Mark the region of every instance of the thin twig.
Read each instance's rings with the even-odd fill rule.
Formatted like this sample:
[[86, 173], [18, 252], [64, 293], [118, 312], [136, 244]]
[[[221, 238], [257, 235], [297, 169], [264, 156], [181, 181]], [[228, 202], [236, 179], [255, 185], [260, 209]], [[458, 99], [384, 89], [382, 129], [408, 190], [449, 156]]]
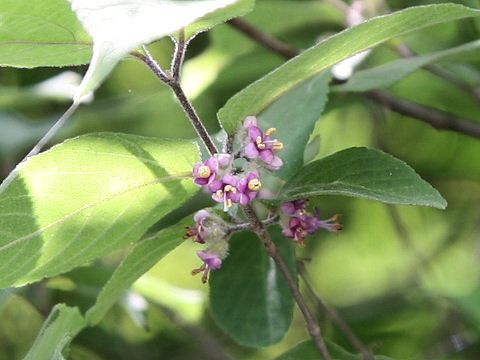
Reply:
[[375, 360], [371, 352], [361, 341], [350, 328], [340, 316], [336, 310], [326, 305], [314, 290], [304, 264], [302, 261], [297, 261], [296, 264], [297, 271], [305, 284], [307, 290], [310, 294], [316, 306], [324, 312], [327, 317], [335, 324], [350, 342], [362, 356], [366, 360]]
[[201, 138], [210, 154], [213, 155], [219, 152], [216, 146], [199, 117], [196, 111], [184, 93], [178, 80], [171, 77], [163, 71], [159, 65], [145, 47], [144, 50], [146, 55], [135, 53], [132, 54], [144, 62], [160, 80], [171, 88], [175, 94], [192, 125], [200, 138]]
[[178, 40], [175, 40], [175, 51], [171, 67], [171, 71], [173, 79], [178, 82], [180, 81], [180, 75], [181, 67], [183, 63], [185, 55], [186, 48], [185, 33], [183, 29], [181, 29], [178, 36]]
[[[423, 68], [436, 76], [449, 82], [458, 87], [458, 88], [472, 96], [475, 100], [480, 101], [480, 90], [471, 86], [465, 82], [445, 71], [441, 68], [437, 66], [432, 64], [424, 65]], [[398, 54], [405, 58], [413, 57], [418, 55], [405, 43], [400, 43], [396, 48]]]
[[[239, 231], [247, 230], [251, 230], [253, 227], [252, 223], [248, 222], [249, 223], [242, 223], [229, 226], [227, 230], [227, 234], [230, 234]], [[279, 221], [279, 216], [273, 216], [275, 217], [268, 218], [262, 221], [263, 226], [267, 227]]]
[[242, 32], [250, 37], [254, 39], [260, 44], [268, 48], [278, 54], [286, 58], [290, 58], [294, 57], [299, 54], [298, 50], [283, 42], [270, 35], [260, 31], [256, 31], [257, 29], [253, 27], [245, 21], [239, 18], [235, 18], [228, 21], [227, 22], [238, 30]]
[[[436, 128], [442, 130], [448, 130], [453, 131], [476, 138], [480, 138], [480, 123], [453, 115], [435, 108], [426, 106], [410, 101], [397, 98], [387, 92], [380, 90], [373, 90], [363, 94], [366, 96], [398, 113], [402, 114], [427, 123]], [[242, 27], [249, 27], [249, 32], [245, 32], [241, 29], [238, 29], [247, 34], [259, 33], [251, 38], [258, 42], [263, 41], [268, 42], [270, 37], [262, 36], [263, 32], [247, 22], [242, 21]], [[278, 45], [282, 42], [276, 38], [275, 41], [264, 45], [289, 60], [293, 56], [287, 56]], [[295, 54], [299, 54], [300, 50], [296, 50]], [[237, 23], [230, 23], [236, 27]]]
[[408, 116], [422, 121], [437, 129], [454, 131], [466, 135], [477, 138], [480, 138], [480, 123], [475, 122], [468, 119], [458, 117], [443, 111], [407, 100], [398, 98], [385, 91], [375, 90], [367, 92], [367, 96], [372, 99], [390, 109], [400, 114]]
[[170, 85], [169, 84], [171, 80], [165, 72], [154, 59], [150, 52], [149, 51], [146, 46], [142, 47], [145, 53], [145, 55], [139, 53], [137, 52], [131, 54], [144, 62], [161, 81], [168, 85]]
[[55, 135], [68, 120], [75, 112], [80, 104], [74, 102], [60, 118], [48, 131], [29, 152], [20, 163], [24, 162], [30, 157], [35, 155], [39, 153], [42, 149]]
[[324, 360], [331, 360], [331, 357], [328, 351], [322, 336], [321, 330], [316, 319], [309, 309], [303, 297], [300, 292], [296, 283], [283, 259], [278, 251], [278, 249], [272, 240], [266, 228], [259, 219], [254, 211], [251, 207], [247, 206], [243, 208], [247, 217], [253, 226], [252, 230], [257, 234], [263, 243], [269, 256], [272, 258], [284, 277], [287, 284], [306, 322], [308, 331]]

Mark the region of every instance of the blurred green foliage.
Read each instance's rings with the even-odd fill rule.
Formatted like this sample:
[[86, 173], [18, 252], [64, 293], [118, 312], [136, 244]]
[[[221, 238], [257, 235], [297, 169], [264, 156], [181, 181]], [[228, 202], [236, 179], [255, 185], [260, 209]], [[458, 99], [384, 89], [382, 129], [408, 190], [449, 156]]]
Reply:
[[[403, 160], [440, 191], [450, 204], [446, 210], [393, 206], [339, 197], [322, 197], [313, 201], [327, 217], [340, 212], [343, 216], [344, 230], [337, 237], [323, 232], [309, 241], [306, 249], [297, 248], [297, 257], [304, 260], [316, 291], [326, 303], [336, 308], [358, 336], [377, 353], [398, 359], [444, 359], [467, 360], [480, 358], [480, 140], [452, 132], [435, 130], [422, 122], [388, 111], [360, 94], [333, 93], [311, 136], [314, 158], [320, 158], [350, 146], [377, 147]], [[75, 360], [211, 359], [208, 351], [227, 354], [235, 359], [257, 359], [274, 358], [308, 337], [300, 314], [295, 312], [294, 321], [286, 337], [278, 344], [261, 350], [239, 346], [216, 326], [210, 315], [206, 301], [208, 288], [190, 275], [190, 270], [200, 266], [194, 252], [201, 248], [186, 241], [134, 284], [133, 291], [114, 307], [97, 327], [84, 329], [73, 342], [69, 358]], [[128, 59], [120, 64], [95, 95], [95, 101], [81, 107], [69, 125], [55, 138], [55, 142], [89, 132], [110, 131], [169, 138], [193, 137], [194, 133], [181, 109], [168, 89], [157, 81], [139, 61]], [[283, 63], [283, 59], [251, 41], [225, 23], [194, 39], [190, 45], [184, 71], [184, 87], [211, 132], [219, 131], [215, 113], [228, 99], [242, 88]], [[93, 304], [96, 296], [123, 255], [120, 251], [62, 276], [14, 291], [4, 290], [0, 295], [0, 360], [20, 359], [26, 354], [50, 309], [59, 302], [85, 309]], [[84, 74], [84, 66], [58, 69], [42, 68], [31, 70], [0, 68], [0, 167], [3, 178], [67, 106], [68, 100], [34, 96], [31, 86], [67, 70]], [[306, 48], [316, 41], [341, 30], [344, 22], [340, 13], [322, 1], [257, 0], [256, 8], [244, 18], [261, 29], [299, 48]], [[480, 122], [480, 100], [425, 70], [418, 70], [388, 89], [395, 95]], [[403, 40], [420, 55], [479, 39], [480, 27], [476, 20], [463, 20], [430, 28], [377, 47], [360, 67], [368, 68], [399, 58], [393, 48]], [[478, 89], [480, 85], [480, 62], [476, 59], [463, 62], [441, 62], [438, 67]], [[325, 336], [350, 351], [355, 351], [344, 336], [319, 312]], [[168, 65], [172, 47], [167, 38], [152, 45], [152, 51], [161, 64]], [[391, 10], [446, 1], [389, 0]], [[191, 208], [206, 201], [199, 196], [190, 203]], [[479, 6], [478, 1], [455, 1], [471, 6]]]

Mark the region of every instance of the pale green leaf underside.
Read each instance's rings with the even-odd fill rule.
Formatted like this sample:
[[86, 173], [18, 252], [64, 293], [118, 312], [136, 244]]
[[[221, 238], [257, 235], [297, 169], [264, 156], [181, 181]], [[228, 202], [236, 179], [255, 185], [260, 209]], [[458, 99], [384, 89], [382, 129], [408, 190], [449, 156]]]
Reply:
[[189, 216], [177, 224], [172, 226], [144, 239], [137, 243], [130, 253], [125, 257], [120, 265], [116, 269], [112, 276], [102, 289], [97, 298], [96, 303], [86, 312], [86, 320], [90, 326], [96, 325], [104, 316], [105, 314], [122, 293], [126, 291], [135, 281], [152, 267], [162, 258], [182, 242], [183, 240], [182, 236], [185, 231], [185, 227], [192, 224], [193, 219]]
[[92, 41], [75, 16], [66, 0], [1, 0], [0, 5], [0, 66], [25, 67], [29, 68], [39, 66], [59, 66], [87, 64], [92, 54]]
[[51, 311], [35, 341], [32, 347], [23, 360], [44, 360], [61, 359], [63, 358], [61, 353], [65, 347], [69, 344], [72, 339], [86, 324], [85, 320], [82, 316], [77, 308], [69, 307], [63, 304], [57, 304]]
[[322, 195], [340, 195], [356, 197], [393, 204], [428, 206], [436, 207], [442, 209], [446, 208], [447, 203], [437, 191], [420, 177], [414, 170], [402, 161], [378, 150], [360, 147], [346, 149], [324, 158], [313, 162], [307, 165], [288, 182], [284, 186], [276, 200], [283, 202], [299, 198], [307, 198]]
[[199, 161], [197, 145], [187, 141], [169, 141], [130, 135], [101, 133], [83, 136], [69, 140], [38, 156], [31, 158], [18, 169], [16, 176], [0, 195], [0, 288], [21, 284], [61, 273], [138, 240], [147, 229], [160, 218], [180, 205], [194, 194], [198, 188], [190, 178], [192, 166]]
[[98, 87], [122, 58], [130, 52], [137, 49], [143, 45], [173, 33], [209, 13], [235, 3], [238, 0], [150, 0], [146, 1], [130, 0], [69, 0], [80, 21], [94, 40], [93, 53], [89, 68], [73, 100], [77, 103], [84, 96]]
[[448, 49], [430, 54], [403, 59], [395, 61], [369, 69], [356, 72], [345, 84], [334, 86], [331, 90], [338, 91], [366, 91], [375, 89], [388, 87], [401, 80], [416, 70], [426, 65], [443, 60], [453, 60], [474, 55], [478, 58], [478, 52], [480, 48], [480, 39], [472, 42]]
[[389, 15], [374, 18], [353, 28], [348, 29], [317, 44], [252, 84], [229, 99], [225, 105], [218, 113], [218, 117], [222, 125], [228, 133], [232, 134], [247, 115], [256, 115], [279, 96], [300, 82], [346, 58], [390, 39], [428, 26], [458, 19], [480, 15], [480, 11], [454, 4], [439, 4], [409, 8]]

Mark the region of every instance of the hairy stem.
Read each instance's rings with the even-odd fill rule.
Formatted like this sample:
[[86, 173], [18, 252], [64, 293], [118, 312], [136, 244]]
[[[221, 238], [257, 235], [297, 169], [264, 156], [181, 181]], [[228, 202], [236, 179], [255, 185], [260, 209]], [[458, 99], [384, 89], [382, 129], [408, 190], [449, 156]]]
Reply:
[[[144, 46], [145, 55], [137, 53], [132, 54], [144, 62], [152, 71], [157, 77], [160, 80], [171, 88], [175, 94], [188, 118], [199, 136], [202, 140], [210, 154], [213, 155], [219, 152], [216, 146], [194, 108], [184, 93], [179, 81], [172, 76], [170, 76], [164, 72], [145, 47]], [[179, 64], [173, 67], [176, 68], [180, 71], [180, 66], [183, 59], [183, 55], [173, 62]]]
[[186, 48], [185, 34], [183, 29], [179, 31], [179, 36], [178, 40], [175, 40], [175, 51], [171, 68], [172, 77], [178, 82], [180, 81], [180, 71], [184, 60]]
[[310, 294], [317, 308], [324, 312], [327, 317], [334, 323], [350, 342], [362, 356], [364, 360], [375, 360], [372, 354], [370, 351], [361, 341], [344, 321], [335, 309], [330, 307], [325, 304], [315, 291], [312, 285], [303, 261], [297, 261], [296, 264], [297, 271], [305, 284], [307, 290]]
[[284, 277], [287, 284], [306, 322], [308, 331], [314, 342], [319, 352], [322, 356], [324, 360], [331, 360], [331, 357], [324, 342], [320, 328], [317, 321], [306, 304], [305, 300], [300, 292], [296, 282], [292, 276], [286, 264], [280, 254], [275, 244], [272, 240], [266, 228], [257, 216], [253, 209], [249, 206], [245, 206], [243, 209], [247, 217], [253, 226], [252, 230], [254, 230], [263, 243], [269, 256], [272, 258]]
[[[247, 230], [251, 230], [252, 229], [254, 225], [252, 223], [248, 222], [249, 223], [242, 223], [229, 226], [227, 232], [229, 234], [239, 231]], [[279, 216], [273, 216], [275, 217], [268, 218], [264, 220], [261, 222], [263, 226], [267, 227], [279, 221]]]

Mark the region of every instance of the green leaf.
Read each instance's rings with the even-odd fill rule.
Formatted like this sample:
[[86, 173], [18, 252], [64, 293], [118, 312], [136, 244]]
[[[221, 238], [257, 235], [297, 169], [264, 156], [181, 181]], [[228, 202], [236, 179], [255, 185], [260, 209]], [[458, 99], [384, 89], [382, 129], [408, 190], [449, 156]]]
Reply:
[[140, 2], [136, 0], [69, 0], [80, 21], [94, 39], [93, 54], [89, 68], [75, 96], [74, 102], [79, 102], [81, 98], [98, 87], [123, 57], [132, 51], [137, 49], [143, 45], [173, 33], [212, 11], [223, 8], [234, 3], [239, 0], [153, 0], [146, 2]]
[[[323, 359], [320, 355], [315, 345], [312, 340], [307, 340], [298, 344], [291, 349], [285, 353], [276, 358], [276, 360], [296, 360], [300, 359], [305, 360], [312, 360]], [[361, 360], [363, 359], [362, 355], [358, 354], [353, 354], [344, 349], [338, 345], [330, 341], [326, 340], [327, 349], [333, 360]], [[394, 360], [383, 355], [374, 356], [375, 360]]]
[[344, 84], [335, 86], [331, 89], [335, 91], [354, 91], [359, 92], [388, 87], [401, 80], [416, 70], [426, 65], [443, 60], [451, 60], [473, 55], [478, 55], [478, 51], [480, 47], [480, 40], [472, 42], [448, 49], [430, 54], [403, 59], [395, 61], [369, 69], [355, 72], [353, 76]]
[[307, 198], [320, 195], [342, 195], [363, 198], [387, 203], [409, 205], [431, 206], [442, 209], [446, 208], [447, 203], [435, 189], [416, 174], [414, 170], [402, 161], [378, 150], [357, 147], [346, 149], [324, 158], [313, 162], [307, 165], [289, 181], [284, 186], [277, 199], [283, 202], [298, 198]]
[[278, 129], [273, 137], [284, 143], [284, 149], [278, 154], [284, 163], [283, 167], [274, 174], [281, 178], [287, 180], [303, 167], [303, 158], [304, 150], [315, 124], [323, 110], [327, 100], [331, 75], [329, 72], [323, 72], [294, 88], [270, 105], [259, 117], [259, 125], [265, 129], [272, 127]]
[[94, 326], [103, 318], [105, 314], [123, 292], [127, 291], [130, 286], [141, 276], [145, 273], [167, 254], [180, 244], [183, 240], [182, 236], [186, 226], [192, 223], [193, 219], [189, 216], [177, 224], [161, 231], [140, 241], [125, 258], [102, 289], [95, 303], [86, 313], [86, 319], [89, 325]]
[[86, 326], [85, 320], [82, 316], [77, 308], [69, 307], [63, 304], [57, 304], [52, 310], [45, 322], [32, 347], [23, 360], [57, 360], [64, 359], [62, 352], [64, 348], [68, 345], [73, 337], [82, 329]]
[[0, 287], [22, 284], [64, 272], [138, 240], [147, 229], [163, 216], [178, 207], [199, 189], [190, 178], [192, 166], [199, 161], [197, 146], [193, 142], [184, 141], [162, 140], [137, 136], [108, 133], [99, 133], [71, 139], [42, 154], [31, 158], [17, 168], [11, 182], [2, 185], [0, 192], [0, 227], [2, 235], [0, 242]]
[[218, 113], [218, 117], [222, 125], [229, 134], [233, 134], [246, 116], [258, 114], [269, 104], [284, 93], [302, 81], [324, 70], [338, 62], [355, 54], [388, 40], [428, 26], [458, 19], [480, 15], [480, 11], [454, 4], [440, 4], [409, 8], [389, 15], [377, 17], [333, 36], [312, 47], [255, 82], [232, 97]]
[[92, 43], [91, 39], [75, 16], [66, 0], [1, 0], [0, 5], [0, 66], [26, 67], [78, 65], [88, 63], [92, 53]]
[[[292, 320], [293, 304], [293, 299], [282, 275], [271, 258], [269, 258], [260, 240], [252, 232], [242, 232], [233, 236], [230, 241], [230, 254], [224, 262], [220, 270], [212, 272], [210, 279], [210, 301], [212, 315], [221, 328], [240, 344], [253, 347], [262, 347], [274, 344], [281, 340], [287, 331]], [[279, 248], [284, 259], [294, 274], [294, 253], [293, 244], [290, 240], [283, 237], [279, 228], [275, 227], [270, 233]]]
[[222, 9], [220, 9], [212, 13], [208, 14], [197, 21], [190, 25], [185, 28], [185, 39], [191, 39], [200, 32], [206, 31], [216, 25], [231, 19], [235, 17], [241, 16], [251, 11], [255, 4], [255, 0], [239, 0], [239, 1]]

